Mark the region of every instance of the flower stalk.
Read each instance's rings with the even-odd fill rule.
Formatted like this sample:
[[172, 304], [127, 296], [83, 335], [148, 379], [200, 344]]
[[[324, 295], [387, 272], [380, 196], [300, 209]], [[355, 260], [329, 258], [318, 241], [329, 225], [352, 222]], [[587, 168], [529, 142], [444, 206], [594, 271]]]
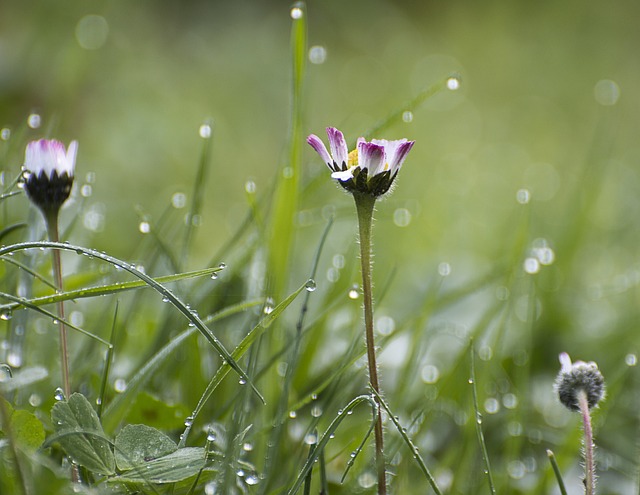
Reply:
[[[59, 225], [58, 221], [60, 209], [70, 194], [74, 177], [77, 148], [77, 141], [72, 141], [67, 150], [61, 141], [42, 139], [37, 141], [30, 142], [26, 147], [24, 167], [28, 174], [25, 184], [25, 190], [32, 203], [39, 208], [43, 215], [46, 225], [49, 240], [53, 242], [59, 242]], [[67, 399], [71, 394], [68, 360], [67, 339], [67, 329], [64, 323], [65, 315], [63, 301], [59, 301], [57, 305], [60, 333], [60, 354], [64, 395]], [[59, 250], [52, 250], [55, 287], [59, 291], [63, 290], [61, 259]]]
[[[356, 206], [358, 220], [362, 279], [362, 287], [364, 304], [365, 337], [370, 386], [379, 397], [381, 393], [378, 377], [374, 331], [373, 324], [372, 269], [372, 228], [374, 207], [376, 198], [372, 195], [360, 193], [353, 193]], [[386, 464], [384, 456], [384, 442], [382, 422], [382, 414], [379, 413], [374, 431], [377, 473], [378, 477], [378, 494], [382, 495], [387, 493], [386, 486]]]
[[574, 364], [567, 353], [560, 353], [560, 360], [562, 368], [556, 380], [556, 388], [560, 402], [571, 411], [579, 412], [583, 420], [584, 443], [585, 472], [584, 485], [586, 495], [595, 495], [596, 477], [594, 451], [594, 441], [590, 410], [598, 405], [605, 395], [604, 379], [595, 362], [576, 361]]
[[[330, 169], [332, 178], [336, 179], [345, 190], [352, 194], [356, 205], [359, 232], [362, 284], [364, 304], [365, 337], [370, 385], [378, 405], [382, 406], [380, 399], [381, 393], [378, 377], [373, 321], [372, 272], [372, 228], [375, 200], [389, 191], [414, 142], [404, 139], [392, 141], [375, 139], [368, 141], [361, 137], [357, 141], [356, 149], [349, 152], [342, 132], [335, 128], [326, 128], [331, 152], [330, 153], [320, 138], [313, 134], [307, 137], [307, 141]], [[387, 491], [382, 418], [379, 414], [374, 428], [377, 475], [379, 495], [386, 495]]]

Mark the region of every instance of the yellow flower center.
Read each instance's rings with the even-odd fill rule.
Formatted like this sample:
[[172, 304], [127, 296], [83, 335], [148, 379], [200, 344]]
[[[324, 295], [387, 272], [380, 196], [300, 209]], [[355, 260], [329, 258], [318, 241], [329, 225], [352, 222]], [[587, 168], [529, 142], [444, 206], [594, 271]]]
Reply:
[[348, 164], [349, 168], [356, 167], [358, 166], [358, 151], [359, 150], [355, 149], [353, 151], [349, 152], [348, 157], [348, 161], [347, 166]]

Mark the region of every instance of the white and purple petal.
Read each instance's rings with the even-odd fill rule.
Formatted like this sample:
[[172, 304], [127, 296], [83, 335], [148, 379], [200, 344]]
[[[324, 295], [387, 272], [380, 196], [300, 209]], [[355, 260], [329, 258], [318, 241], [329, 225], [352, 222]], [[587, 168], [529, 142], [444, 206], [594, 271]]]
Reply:
[[358, 165], [363, 170], [367, 170], [367, 176], [369, 179], [378, 173], [378, 170], [384, 167], [385, 151], [383, 146], [372, 142], [360, 141], [358, 144]]
[[319, 154], [321, 158], [333, 172], [333, 161], [327, 150], [325, 145], [319, 137], [313, 134], [312, 134], [307, 137], [307, 143], [311, 145], [315, 151]]
[[397, 141], [391, 141], [387, 149], [387, 162], [392, 175], [396, 173], [401, 167], [407, 155], [416, 141], [408, 141], [404, 139]]
[[331, 153], [334, 162], [341, 170], [343, 166], [348, 166], [348, 148], [343, 133], [337, 129], [329, 126], [326, 130], [328, 135]]
[[346, 170], [331, 173], [331, 177], [333, 178], [344, 182], [349, 180], [353, 178], [354, 177], [352, 171], [353, 173], [354, 168], [353, 167]]

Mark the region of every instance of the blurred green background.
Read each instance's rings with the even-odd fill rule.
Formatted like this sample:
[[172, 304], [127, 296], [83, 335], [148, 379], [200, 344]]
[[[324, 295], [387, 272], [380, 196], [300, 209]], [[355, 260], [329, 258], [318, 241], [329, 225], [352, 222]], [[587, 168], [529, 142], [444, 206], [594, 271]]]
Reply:
[[[558, 352], [567, 351], [576, 359], [596, 360], [618, 392], [606, 407], [611, 420], [602, 427], [605, 493], [629, 493], [635, 479], [638, 394], [635, 369], [638, 325], [640, 183], [638, 130], [640, 67], [639, 1], [434, 1], [328, 0], [307, 2], [309, 55], [305, 85], [305, 132], [324, 136], [325, 126], [338, 126], [351, 142], [426, 87], [454, 73], [461, 77], [461, 89], [440, 93], [378, 137], [417, 140], [391, 195], [379, 204], [375, 231], [376, 273], [379, 287], [394, 273], [391, 288], [378, 311], [399, 321], [418, 313], [432, 287], [472, 293], [443, 308], [429, 324], [436, 336], [428, 358], [445, 375], [454, 344], [436, 335], [453, 335], [453, 340], [480, 326], [486, 339], [476, 343], [506, 376], [524, 351], [531, 379], [519, 394], [530, 397], [526, 404], [554, 425], [577, 427], [549, 412]], [[213, 118], [213, 149], [202, 218], [189, 268], [202, 267], [229, 238], [247, 213], [247, 181], [267, 196], [286, 157], [291, 107], [290, 3], [274, 1], [37, 1], [5, 0], [0, 7], [0, 125], [5, 131], [0, 146], [5, 182], [18, 172], [27, 140], [45, 137], [79, 141], [77, 199], [82, 186], [90, 183], [73, 241], [128, 260], [142, 239], [140, 219], [157, 220], [179, 193], [190, 194], [202, 146], [199, 128], [206, 118]], [[297, 246], [289, 275], [292, 287], [305, 279], [327, 215], [326, 206], [334, 207], [337, 218], [317, 280], [319, 292], [331, 285], [340, 252], [355, 262], [355, 222], [351, 198], [336, 188], [319, 158], [305, 146], [302, 205], [297, 220]], [[505, 301], [508, 315], [495, 320], [486, 312], [496, 300]], [[28, 200], [12, 200], [8, 217], [19, 217]], [[39, 128], [26, 126], [30, 113], [42, 116]], [[393, 383], [393, 355], [386, 365], [387, 383]], [[406, 341], [393, 350], [404, 357]], [[476, 295], [470, 288], [480, 279]]]

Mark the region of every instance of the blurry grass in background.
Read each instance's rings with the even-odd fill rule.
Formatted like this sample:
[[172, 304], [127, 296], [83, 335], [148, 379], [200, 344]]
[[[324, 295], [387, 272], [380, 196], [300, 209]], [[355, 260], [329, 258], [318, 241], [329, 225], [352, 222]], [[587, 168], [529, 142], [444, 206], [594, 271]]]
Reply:
[[[322, 1], [308, 3], [308, 58], [305, 82], [303, 133], [321, 133], [326, 125], [338, 126], [353, 140], [426, 87], [454, 72], [462, 76], [461, 90], [439, 94], [378, 137], [416, 139], [416, 144], [391, 196], [378, 206], [374, 244], [383, 387], [390, 407], [411, 432], [442, 487], [451, 486], [451, 493], [483, 493], [487, 491], [473, 425], [467, 336], [475, 334], [477, 387], [485, 416], [485, 436], [499, 492], [546, 493], [554, 485], [544, 450], [552, 448], [569, 481], [579, 488], [576, 420], [560, 409], [551, 389], [559, 352], [598, 362], [609, 385], [609, 398], [596, 415], [600, 484], [609, 493], [631, 493], [637, 474], [637, 309], [640, 266], [637, 257], [640, 178], [637, 132], [639, 66], [637, 60], [639, 3], [631, 2], [493, 2]], [[101, 4], [41, 2], [33, 7], [11, 0], [0, 6], [0, 154], [5, 184], [18, 173], [27, 140], [47, 136], [80, 141], [76, 203], [63, 212], [63, 222], [75, 220], [69, 240], [145, 266], [155, 276], [224, 262], [229, 266], [216, 281], [180, 284], [183, 297], [205, 315], [248, 299], [268, 297], [259, 283], [265, 266], [266, 223], [275, 180], [289, 159], [291, 96], [290, 5], [286, 2], [105, 2]], [[304, 150], [294, 244], [285, 293], [305, 283], [328, 216], [336, 216], [321, 257], [291, 399], [296, 418], [289, 421], [279, 454], [287, 461], [273, 489], [294, 478], [306, 453], [305, 434], [318, 416], [321, 430], [348, 401], [366, 389], [359, 361], [335, 378], [329, 373], [350, 363], [348, 349], [362, 353], [358, 300], [348, 296], [358, 277], [351, 198], [339, 192], [309, 148]], [[125, 419], [177, 431], [220, 363], [203, 343], [194, 341], [154, 376]], [[111, 393], [117, 393], [140, 365], [181, 330], [181, 323], [153, 297], [141, 292], [122, 297], [126, 326], [117, 339]], [[211, 419], [235, 428], [252, 424], [249, 459], [260, 467], [276, 401], [264, 408], [225, 381], [208, 413]], [[50, 381], [16, 396], [16, 403], [42, 411], [46, 420], [57, 381], [50, 321], [33, 317], [28, 330], [26, 364], [51, 366]], [[179, 259], [180, 245], [203, 145], [201, 123], [213, 118], [210, 158], [204, 200], [187, 266]], [[398, 437], [389, 432], [396, 493], [422, 493], [427, 488]], [[93, 355], [96, 360], [75, 359], [71, 371], [90, 397], [100, 381], [95, 367], [104, 349], [73, 334], [76, 356]], [[115, 301], [101, 298], [80, 303], [75, 317], [98, 335], [109, 336]], [[335, 481], [363, 434], [352, 423], [326, 454], [331, 479]], [[114, 276], [89, 259], [67, 258], [68, 290]], [[278, 356], [269, 369], [257, 350], [252, 359], [262, 383], [276, 398], [286, 359]], [[215, 328], [230, 350], [259, 318], [252, 312]], [[2, 201], [2, 228], [22, 220], [39, 225], [24, 197]], [[364, 490], [373, 471], [366, 456], [359, 458], [341, 493]], [[6, 293], [15, 282], [15, 271], [5, 263], [0, 268]], [[231, 421], [231, 410], [251, 402], [250, 417]], [[278, 332], [288, 336], [298, 316], [291, 310]], [[2, 240], [4, 244], [40, 235], [21, 230]], [[154, 401], [165, 404], [155, 425], [148, 415]], [[311, 401], [310, 396], [331, 375], [334, 385]], [[234, 244], [232, 239], [254, 204], [248, 225]], [[39, 129], [26, 126], [31, 112], [42, 116]]]

